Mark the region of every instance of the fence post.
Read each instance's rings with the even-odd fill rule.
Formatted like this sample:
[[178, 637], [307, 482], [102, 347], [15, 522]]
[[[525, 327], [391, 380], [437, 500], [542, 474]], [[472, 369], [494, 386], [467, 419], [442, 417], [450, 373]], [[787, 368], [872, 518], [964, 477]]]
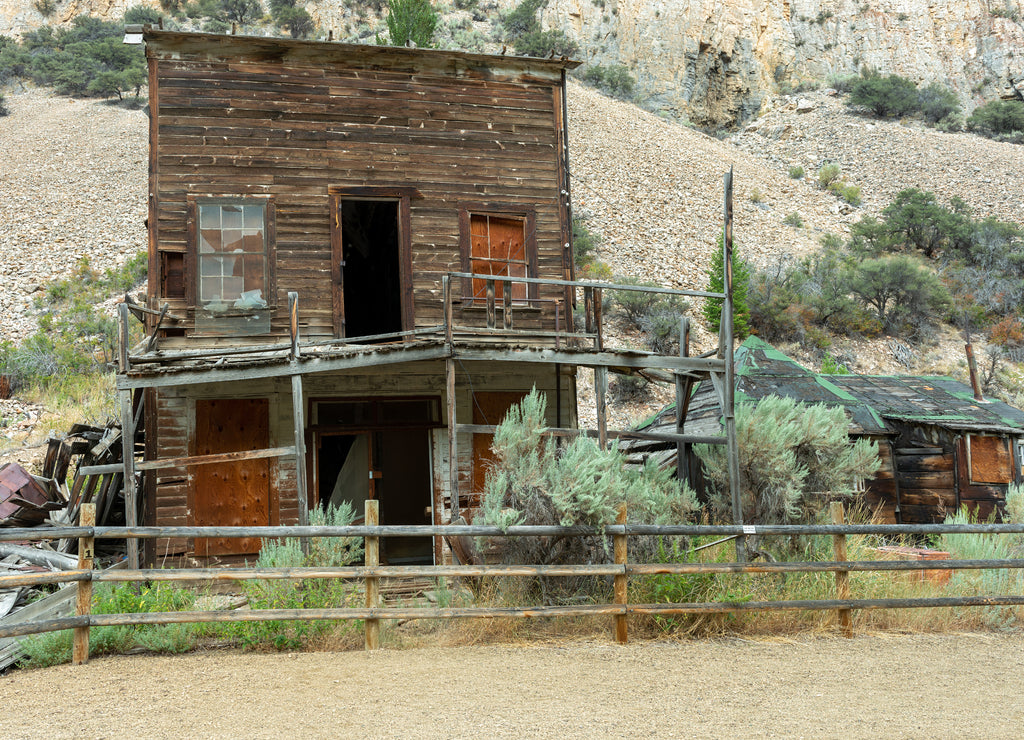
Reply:
[[[364, 542], [364, 562], [367, 567], [375, 567], [379, 565], [379, 536], [366, 536]], [[364, 626], [365, 639], [363, 647], [367, 650], [376, 650], [379, 646], [379, 632], [380, 624], [378, 619], [366, 619]], [[375, 576], [366, 576], [365, 581], [366, 608], [375, 608], [379, 607], [379, 579]], [[369, 498], [365, 503], [365, 525], [370, 526], [377, 526], [379, 522], [379, 501]]]
[[[850, 598], [849, 571], [835, 571], [836, 598], [840, 600], [846, 600]], [[847, 560], [847, 546], [845, 533], [833, 535], [834, 559], [838, 562]], [[852, 618], [852, 610], [847, 608], [837, 609], [841, 629], [845, 637], [853, 637]], [[842, 502], [835, 501], [830, 503], [830, 513], [833, 524], [841, 525], [845, 523], [844, 507]]]
[[[616, 604], [624, 606], [628, 603], [628, 577], [625, 572], [625, 567], [628, 561], [627, 534], [615, 534], [613, 538], [614, 555], [615, 563], [623, 567], [623, 573], [614, 575], [614, 596]], [[618, 643], [625, 645], [628, 641], [628, 616], [624, 613], [615, 617], [615, 638]], [[621, 503], [615, 523], [625, 525], [627, 520], [627, 510], [626, 503]]]
[[[94, 503], [88, 503], [81, 506], [79, 518], [79, 526], [90, 527], [90, 532], [88, 536], [80, 538], [78, 549], [78, 569], [91, 571], [93, 567], [94, 549], [94, 539], [91, 527], [95, 526], [96, 508]], [[72, 661], [74, 665], [80, 665], [88, 662], [89, 652], [89, 626], [74, 628]], [[76, 616], [87, 616], [91, 615], [92, 591], [92, 580], [77, 581], [76, 596]]]

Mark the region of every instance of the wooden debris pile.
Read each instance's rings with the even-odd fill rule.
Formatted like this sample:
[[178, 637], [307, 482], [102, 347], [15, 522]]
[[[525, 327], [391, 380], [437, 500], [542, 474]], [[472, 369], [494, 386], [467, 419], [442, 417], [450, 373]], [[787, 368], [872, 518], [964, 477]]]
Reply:
[[51, 512], [62, 509], [66, 506], [67, 499], [57, 482], [51, 478], [33, 476], [17, 463], [11, 463], [0, 466], [0, 527], [33, 527], [47, 522]]

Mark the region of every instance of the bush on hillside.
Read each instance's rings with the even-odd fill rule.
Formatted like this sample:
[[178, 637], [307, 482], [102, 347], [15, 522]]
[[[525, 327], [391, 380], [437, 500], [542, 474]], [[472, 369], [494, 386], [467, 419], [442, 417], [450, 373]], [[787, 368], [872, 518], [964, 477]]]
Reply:
[[918, 109], [927, 121], [934, 124], [960, 113], [960, 104], [956, 95], [952, 90], [938, 82], [933, 82], [918, 90]]
[[1016, 132], [1024, 136], [1024, 102], [1013, 100], [996, 100], [977, 107], [965, 122], [968, 130], [993, 138], [1002, 137], [1012, 137]]
[[934, 257], [939, 250], [957, 244], [966, 238], [965, 231], [970, 228], [970, 220], [958, 207], [948, 208], [939, 203], [933, 192], [909, 188], [898, 193], [896, 197], [882, 212], [888, 242], [891, 247], [900, 247], [920, 250], [928, 258]]
[[552, 29], [546, 31], [538, 30], [527, 33], [517, 38], [514, 43], [517, 54], [533, 57], [546, 58], [551, 56], [560, 57], [572, 57], [579, 49], [578, 44], [572, 40], [561, 29]]
[[872, 73], [861, 77], [853, 84], [849, 99], [849, 104], [869, 108], [877, 117], [900, 117], [916, 110], [919, 103], [917, 89], [913, 81], [896, 75], [883, 76]]
[[631, 100], [635, 97], [636, 81], [626, 66], [620, 64], [605, 66], [597, 64], [589, 64], [579, 75], [580, 79], [587, 84], [592, 86], [612, 97], [623, 100]]
[[873, 311], [885, 330], [890, 333], [914, 339], [925, 339], [936, 324], [945, 315], [950, 303], [948, 292], [935, 274], [908, 255], [868, 259], [858, 264], [849, 276], [849, 289], [863, 305]]

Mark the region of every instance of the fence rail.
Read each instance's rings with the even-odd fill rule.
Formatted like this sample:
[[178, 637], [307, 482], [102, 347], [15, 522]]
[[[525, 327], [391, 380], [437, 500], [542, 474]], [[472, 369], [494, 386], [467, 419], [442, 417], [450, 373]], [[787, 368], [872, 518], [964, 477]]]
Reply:
[[[0, 540], [29, 540], [73, 537], [79, 539], [79, 568], [65, 572], [0, 575], [0, 588], [57, 583], [78, 583], [76, 616], [0, 625], [0, 638], [75, 629], [74, 663], [84, 663], [88, 657], [88, 635], [90, 627], [186, 623], [296, 620], [363, 620], [368, 650], [377, 647], [379, 620], [613, 616], [616, 641], [627, 642], [629, 616], [754, 612], [794, 610], [811, 611], [836, 610], [845, 634], [851, 634], [850, 610], [986, 606], [1024, 606], [1024, 594], [860, 599], [849, 598], [848, 574], [855, 572], [903, 572], [1024, 569], [1024, 559], [873, 560], [845, 561], [846, 535], [971, 534], [1023, 534], [1024, 524], [863, 525], [859, 524], [743, 526], [654, 525], [623, 524], [625, 512], [620, 512], [619, 523], [602, 527], [516, 526], [504, 531], [496, 527], [473, 525], [447, 526], [368, 525], [335, 527], [75, 527], [0, 530]], [[326, 537], [363, 537], [367, 564], [340, 567], [127, 569], [100, 571], [91, 569], [94, 539], [147, 539], [160, 537], [295, 538]], [[365, 583], [366, 607], [112, 614], [92, 614], [91, 598], [93, 582], [209, 582], [305, 579], [351, 579]], [[375, 558], [380, 538], [429, 535], [501, 537], [558, 536], [611, 536], [615, 562], [600, 564], [532, 565], [380, 565]], [[598, 576], [614, 579], [613, 603], [554, 606], [494, 606], [440, 607], [382, 606], [377, 586], [382, 578], [561, 577]], [[646, 604], [628, 602], [627, 584], [630, 577], [659, 575], [809, 573], [834, 573], [836, 580], [836, 599]], [[630, 536], [655, 535], [754, 535], [832, 535], [835, 560], [811, 562], [744, 562], [630, 563], [627, 556]], [[377, 501], [367, 501], [367, 521], [376, 521]], [[833, 517], [842, 520], [842, 512], [834, 508]]]

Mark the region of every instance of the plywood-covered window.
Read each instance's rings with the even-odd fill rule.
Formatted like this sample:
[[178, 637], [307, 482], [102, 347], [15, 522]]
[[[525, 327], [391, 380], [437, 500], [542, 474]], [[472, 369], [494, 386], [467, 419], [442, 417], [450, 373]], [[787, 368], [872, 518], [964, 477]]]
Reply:
[[970, 478], [973, 483], [1005, 484], [1013, 480], [1012, 459], [1009, 440], [1007, 438], [992, 436], [967, 435], [967, 447], [970, 469]]
[[[463, 270], [478, 275], [527, 278], [537, 277], [537, 252], [534, 215], [532, 209], [493, 211], [468, 207], [460, 212], [461, 239]], [[476, 302], [486, 299], [486, 278], [474, 278], [463, 287], [466, 297]], [[512, 282], [511, 287], [512, 300], [522, 302], [536, 295], [535, 287], [521, 282]], [[495, 298], [502, 301], [507, 283], [495, 280]]]
[[202, 202], [197, 203], [198, 221], [196, 244], [198, 252], [197, 289], [198, 303], [211, 311], [248, 310], [267, 308], [269, 300], [269, 275], [267, 203], [258, 201], [240, 201], [228, 203]]

